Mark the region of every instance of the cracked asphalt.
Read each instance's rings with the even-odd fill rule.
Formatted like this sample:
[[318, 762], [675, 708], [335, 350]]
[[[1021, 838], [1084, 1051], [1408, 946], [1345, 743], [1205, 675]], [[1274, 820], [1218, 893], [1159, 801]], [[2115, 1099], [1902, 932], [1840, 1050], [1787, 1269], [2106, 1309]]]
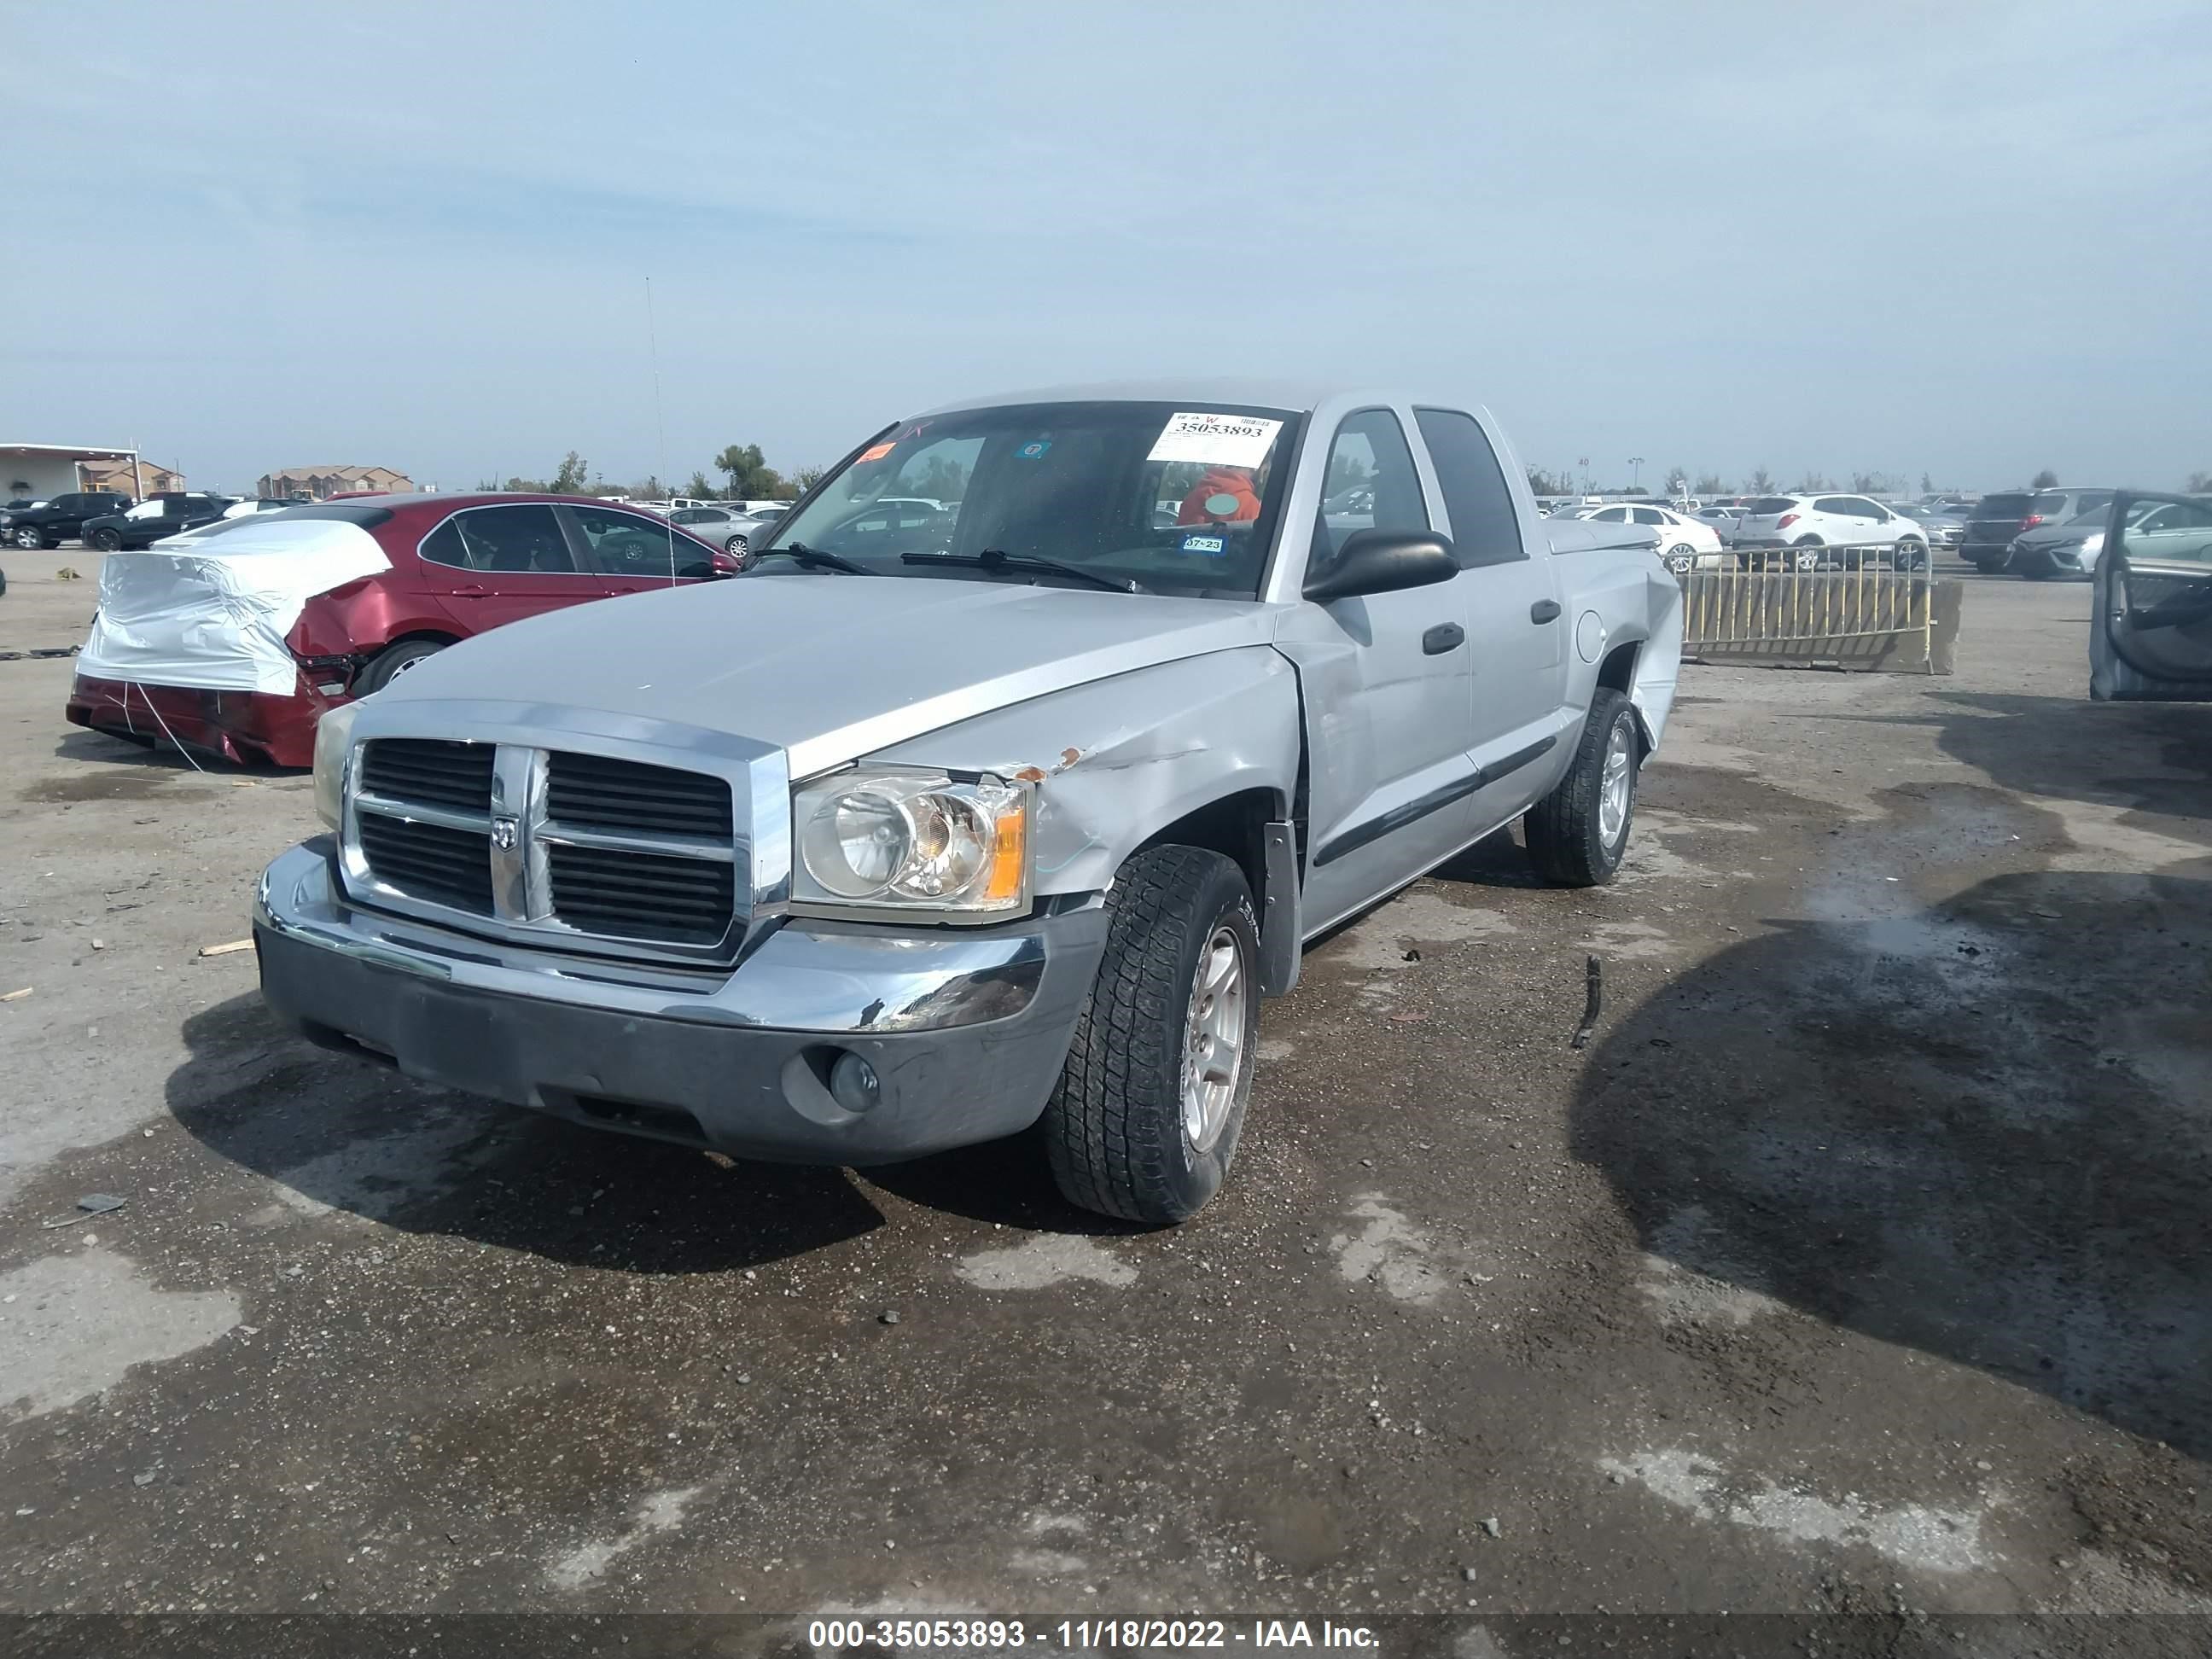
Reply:
[[[313, 823], [304, 777], [193, 769], [62, 723], [66, 660], [0, 660], [0, 1608], [90, 1611], [1017, 1611], [2212, 1613], [2212, 709], [2087, 702], [2087, 587], [1969, 578], [1957, 675], [1936, 679], [1692, 666], [1618, 886], [1578, 894], [1535, 887], [1510, 841], [1489, 842], [1308, 953], [1301, 988], [1263, 1013], [1263, 1060], [1237, 1169], [1219, 1201], [1176, 1231], [1123, 1231], [1065, 1207], [1024, 1142], [866, 1173], [762, 1166], [599, 1135], [444, 1093], [286, 1039], [261, 1009], [251, 954], [198, 954], [243, 936], [253, 874]], [[51, 573], [73, 554], [7, 554], [0, 649], [74, 643], [94, 596]], [[1605, 1010], [1588, 1048], [1572, 1049], [1589, 954], [1604, 962]]]

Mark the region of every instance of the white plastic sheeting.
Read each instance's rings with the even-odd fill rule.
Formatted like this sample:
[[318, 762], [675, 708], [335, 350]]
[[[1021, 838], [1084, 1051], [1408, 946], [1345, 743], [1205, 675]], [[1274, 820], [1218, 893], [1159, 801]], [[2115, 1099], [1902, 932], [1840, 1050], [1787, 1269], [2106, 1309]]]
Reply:
[[375, 538], [356, 524], [336, 520], [289, 520], [280, 514], [262, 520], [236, 520], [168, 539], [147, 550], [106, 554], [101, 574], [100, 608], [77, 669], [88, 678], [199, 689], [291, 695], [298, 690], [298, 668], [284, 640], [309, 599], [391, 567]]

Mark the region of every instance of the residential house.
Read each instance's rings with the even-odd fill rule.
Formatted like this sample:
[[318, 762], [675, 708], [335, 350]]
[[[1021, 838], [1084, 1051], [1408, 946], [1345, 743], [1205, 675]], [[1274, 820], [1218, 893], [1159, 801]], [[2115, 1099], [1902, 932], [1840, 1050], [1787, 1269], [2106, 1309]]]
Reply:
[[365, 491], [398, 493], [412, 491], [416, 486], [406, 475], [386, 467], [349, 465], [295, 466], [262, 476], [257, 487], [261, 496], [284, 499], [304, 496], [320, 501], [336, 495]]

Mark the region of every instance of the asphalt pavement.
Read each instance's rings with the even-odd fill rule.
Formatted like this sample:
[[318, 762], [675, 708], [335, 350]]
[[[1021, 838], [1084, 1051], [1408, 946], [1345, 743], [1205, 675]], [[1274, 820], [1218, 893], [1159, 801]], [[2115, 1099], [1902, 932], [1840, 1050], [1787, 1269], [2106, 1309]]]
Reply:
[[[867, 1173], [757, 1165], [586, 1132], [442, 1092], [287, 1039], [263, 1011], [243, 938], [254, 873], [314, 824], [303, 776], [193, 768], [63, 724], [66, 659], [0, 659], [0, 1609], [1034, 1611], [2212, 1613], [2212, 709], [2088, 703], [2086, 586], [1968, 579], [1957, 674], [1938, 678], [1691, 666], [1617, 887], [1549, 891], [1496, 839], [1309, 952], [1299, 991], [1264, 1011], [1262, 1064], [1231, 1186], [1182, 1229], [1128, 1231], [1067, 1208], [1022, 1141]], [[76, 643], [91, 608], [89, 554], [6, 554], [0, 653]], [[1589, 956], [1603, 963], [1604, 1009], [1590, 1045], [1574, 1049]]]

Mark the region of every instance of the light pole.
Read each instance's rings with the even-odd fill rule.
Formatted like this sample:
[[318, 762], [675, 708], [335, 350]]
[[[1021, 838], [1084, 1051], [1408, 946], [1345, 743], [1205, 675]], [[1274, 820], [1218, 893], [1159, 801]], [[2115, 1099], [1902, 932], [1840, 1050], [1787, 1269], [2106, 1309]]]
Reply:
[[1640, 467], [1645, 459], [1640, 456], [1629, 457], [1632, 470], [1632, 490], [1640, 494]]

